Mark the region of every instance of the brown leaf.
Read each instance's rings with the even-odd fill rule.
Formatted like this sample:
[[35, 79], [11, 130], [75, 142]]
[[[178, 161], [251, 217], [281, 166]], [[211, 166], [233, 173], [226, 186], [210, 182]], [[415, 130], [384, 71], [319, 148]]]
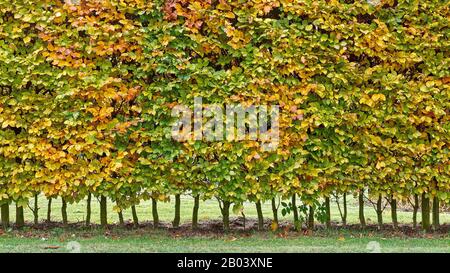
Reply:
[[61, 248], [60, 246], [47, 246], [45, 247], [44, 248], [44, 249], [49, 250], [53, 250]]

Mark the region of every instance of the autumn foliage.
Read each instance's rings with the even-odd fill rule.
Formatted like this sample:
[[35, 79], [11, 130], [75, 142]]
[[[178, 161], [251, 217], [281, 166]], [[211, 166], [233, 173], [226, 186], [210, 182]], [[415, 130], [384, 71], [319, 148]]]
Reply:
[[[447, 1], [430, 0], [328, 1], [261, 0], [239, 1], [213, 0], [92, 0], [68, 1], [44, 0], [0, 0], [0, 190], [0, 202], [25, 206], [35, 195], [42, 194], [49, 198], [62, 198], [70, 203], [83, 201], [90, 194], [113, 201], [118, 212], [146, 200], [163, 201], [174, 195], [189, 194], [202, 199], [218, 198], [225, 218], [230, 205], [238, 209], [243, 202], [260, 202], [295, 196], [311, 208], [332, 195], [368, 193], [370, 198], [386, 197], [391, 201], [412, 200], [413, 196], [444, 202], [450, 201], [450, 8]], [[275, 151], [262, 152], [259, 144], [252, 141], [228, 142], [176, 142], [170, 136], [172, 107], [177, 104], [192, 106], [195, 97], [202, 97], [205, 103], [234, 103], [280, 105], [280, 144]]]

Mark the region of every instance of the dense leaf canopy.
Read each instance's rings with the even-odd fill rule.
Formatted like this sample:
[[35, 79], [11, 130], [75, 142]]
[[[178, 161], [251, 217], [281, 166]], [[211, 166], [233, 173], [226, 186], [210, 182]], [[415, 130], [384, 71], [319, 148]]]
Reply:
[[[0, 200], [24, 204], [37, 193], [77, 202], [85, 198], [88, 193], [109, 198], [117, 203], [117, 209], [125, 209], [151, 197], [166, 200], [169, 195], [191, 193], [206, 199], [214, 197], [236, 204], [298, 194], [307, 204], [336, 192], [356, 192], [365, 188], [375, 195], [389, 195], [401, 200], [415, 194], [424, 194], [446, 201], [450, 200], [450, 9], [448, 0], [382, 0], [378, 1], [322, 0], [260, 0], [238, 1], [214, 0], [85, 0], [77, 1], [35, 0], [0, 0], [0, 194]], [[195, 97], [202, 97], [205, 104], [263, 104], [280, 106], [280, 144], [275, 151], [261, 151], [260, 142], [195, 141], [177, 142], [170, 137], [172, 107], [178, 104], [193, 107]]]

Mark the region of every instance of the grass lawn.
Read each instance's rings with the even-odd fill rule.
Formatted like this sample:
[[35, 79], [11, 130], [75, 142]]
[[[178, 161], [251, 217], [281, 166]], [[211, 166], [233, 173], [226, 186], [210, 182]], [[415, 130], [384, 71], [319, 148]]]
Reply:
[[[192, 212], [193, 200], [188, 196], [182, 198], [182, 218], [183, 226], [180, 230], [168, 229], [155, 230], [144, 224], [140, 229], [112, 227], [105, 231], [98, 227], [87, 228], [74, 225], [64, 229], [54, 225], [43, 225], [36, 229], [28, 227], [21, 231], [14, 230], [0, 231], [0, 252], [156, 252], [443, 252], [450, 253], [450, 234], [445, 232], [437, 234], [425, 235], [419, 231], [410, 233], [402, 232], [377, 231], [372, 227], [364, 232], [355, 227], [347, 229], [335, 228], [329, 232], [321, 228], [313, 232], [295, 232], [286, 230], [258, 232], [240, 227], [228, 234], [209, 228], [214, 225], [220, 227], [220, 213], [217, 203], [212, 200], [202, 202], [199, 213], [200, 221], [204, 223], [204, 229], [196, 232], [189, 231], [189, 223]], [[83, 221], [85, 216], [85, 204], [74, 204], [68, 206], [69, 221], [74, 223]], [[168, 226], [173, 216], [173, 203], [159, 203], [160, 220]], [[145, 203], [136, 208], [141, 222], [151, 221], [151, 204]], [[358, 213], [356, 200], [349, 198], [349, 210], [348, 221], [349, 225], [358, 223]], [[411, 224], [412, 213], [400, 211], [398, 217], [401, 224]], [[53, 221], [60, 221], [60, 200], [53, 200]], [[256, 211], [253, 204], [245, 204], [245, 214], [248, 219], [256, 219]], [[365, 212], [369, 224], [375, 224], [376, 214], [372, 207], [367, 206]], [[43, 219], [46, 214], [46, 199], [40, 198], [40, 215]], [[93, 222], [98, 222], [99, 207], [97, 202], [93, 202]], [[332, 221], [340, 222], [339, 212], [335, 204], [332, 208]], [[111, 205], [108, 217], [111, 223], [117, 222], [118, 218]], [[263, 206], [264, 215], [270, 219], [271, 213], [270, 203]], [[441, 213], [441, 222], [446, 224], [450, 223], [450, 214]], [[389, 209], [386, 209], [384, 217], [386, 224], [390, 222]], [[32, 222], [32, 213], [26, 209], [26, 220]], [[290, 221], [292, 215], [280, 216], [281, 221]], [[125, 219], [131, 219], [131, 211], [124, 212]], [[255, 221], [249, 220], [248, 225], [252, 225]]]
[[273, 234], [254, 234], [250, 236], [241, 237], [232, 235], [212, 237], [208, 236], [176, 237], [166, 232], [148, 230], [145, 234], [121, 234], [123, 237], [117, 235], [91, 234], [92, 237], [84, 238], [84, 235], [75, 233], [71, 235], [54, 235], [49, 238], [45, 237], [39, 238], [23, 238], [12, 236], [0, 237], [0, 252], [68, 252], [75, 251], [91, 253], [96, 252], [145, 252], [249, 252], [253, 253], [262, 252], [312, 252], [316, 253], [325, 252], [406, 252], [435, 252], [450, 253], [450, 237], [442, 238], [384, 238], [376, 235], [362, 234], [361, 238], [350, 234], [333, 234], [326, 237], [314, 236], [295, 236], [283, 238]]

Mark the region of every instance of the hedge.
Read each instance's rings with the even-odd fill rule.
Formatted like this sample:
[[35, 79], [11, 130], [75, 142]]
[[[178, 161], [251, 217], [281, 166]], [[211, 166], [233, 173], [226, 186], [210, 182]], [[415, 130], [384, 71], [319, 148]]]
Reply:
[[[383, 222], [381, 213], [385, 197], [393, 209], [394, 225], [397, 202], [411, 202], [416, 212], [421, 206], [423, 229], [430, 229], [430, 199], [433, 204], [433, 223], [439, 224], [439, 203], [450, 201], [450, 53], [449, 6], [447, 0], [383, 0], [377, 1], [327, 0], [260, 0], [240, 1], [212, 0], [95, 0], [66, 1], [46, 0], [0, 0], [0, 202], [4, 208], [15, 201], [19, 227], [23, 221], [23, 209], [33, 197], [62, 198], [65, 204], [82, 201], [93, 196], [101, 199], [102, 209], [109, 198], [118, 213], [152, 198], [154, 222], [158, 224], [157, 203], [189, 193], [198, 200], [218, 198], [224, 219], [224, 228], [229, 229], [229, 209], [239, 210], [244, 202], [255, 202], [260, 213], [260, 203], [271, 200], [276, 221], [280, 197], [283, 201], [283, 214], [293, 212], [297, 229], [307, 213], [310, 227], [314, 225], [314, 213], [329, 225], [329, 197], [359, 195], [361, 224], [365, 225], [363, 202], [368, 197], [376, 206], [380, 228]], [[167, 136], [174, 120], [170, 113], [175, 105], [193, 106], [195, 96], [210, 104], [263, 104], [280, 106], [280, 143], [275, 151], [261, 151], [260, 144], [250, 141], [194, 141], [178, 142]], [[5, 211], [2, 215], [4, 225], [10, 224]], [[102, 214], [102, 224], [106, 224], [106, 208]], [[194, 228], [198, 220], [194, 209]], [[179, 201], [176, 211], [179, 219]]]

